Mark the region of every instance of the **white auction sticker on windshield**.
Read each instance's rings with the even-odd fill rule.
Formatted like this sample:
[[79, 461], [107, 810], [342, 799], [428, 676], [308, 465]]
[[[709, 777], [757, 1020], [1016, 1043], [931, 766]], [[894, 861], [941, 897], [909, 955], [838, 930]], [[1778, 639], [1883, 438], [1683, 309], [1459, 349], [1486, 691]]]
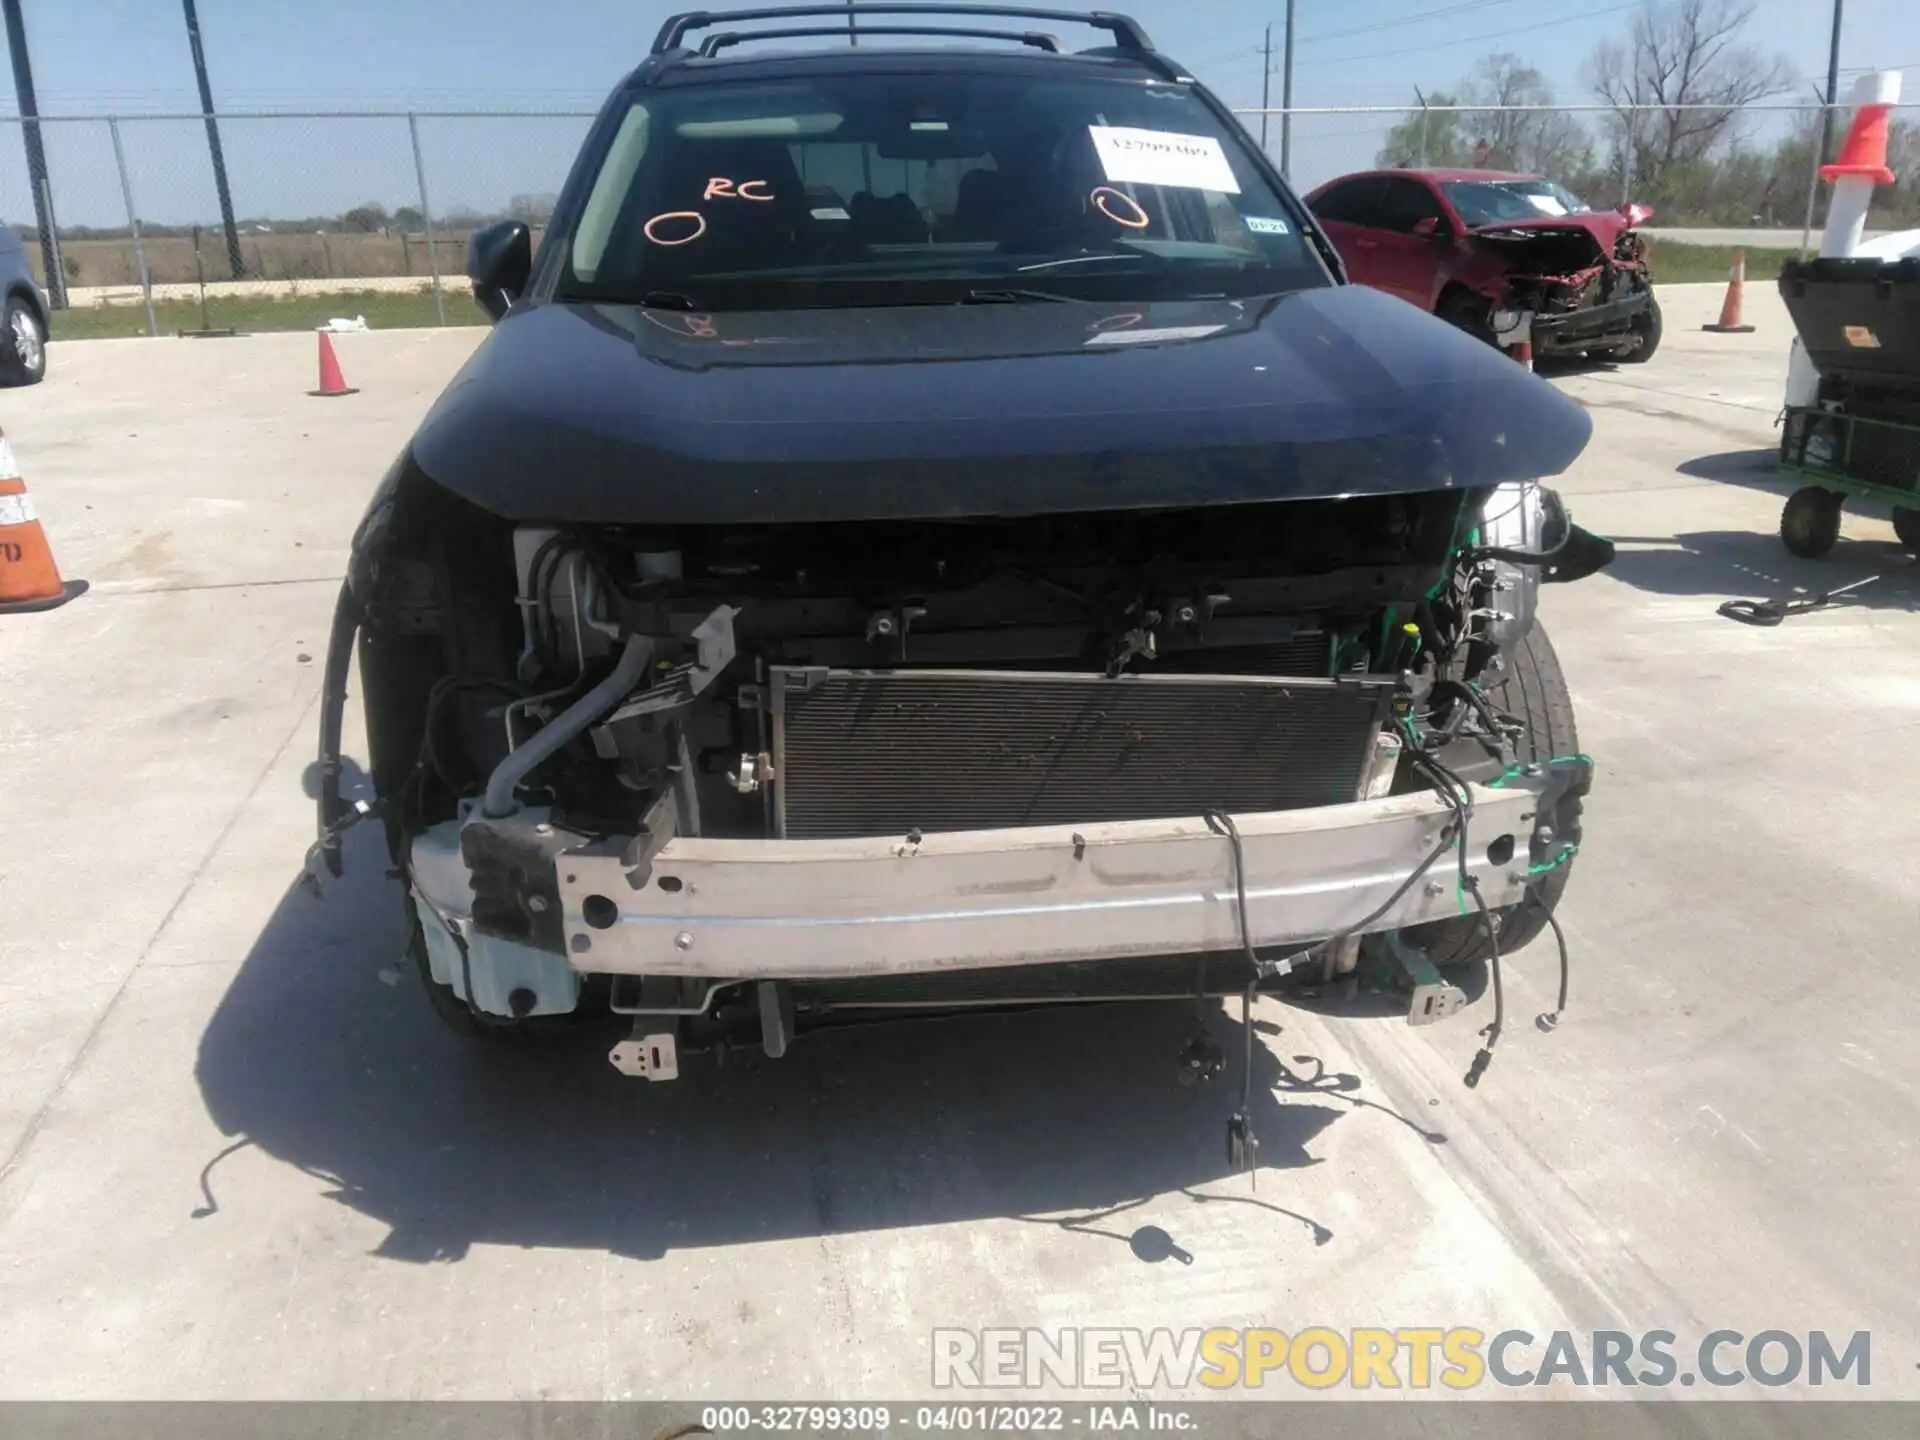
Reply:
[[1191, 188], [1229, 194], [1241, 193], [1222, 143], [1215, 137], [1132, 128], [1094, 125], [1089, 130], [1108, 182]]

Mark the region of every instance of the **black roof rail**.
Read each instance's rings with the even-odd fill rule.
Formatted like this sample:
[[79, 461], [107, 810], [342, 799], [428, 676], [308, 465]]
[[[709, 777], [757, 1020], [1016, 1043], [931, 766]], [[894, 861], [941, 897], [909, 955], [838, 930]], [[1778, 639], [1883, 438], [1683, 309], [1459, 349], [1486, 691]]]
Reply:
[[849, 31], [856, 34], [859, 20], [868, 15], [935, 15], [1035, 20], [1085, 25], [1111, 33], [1122, 51], [1141, 54], [1153, 52], [1152, 43], [1140, 25], [1129, 17], [1104, 11], [1078, 12], [1009, 6], [927, 3], [846, 3], [785, 6], [719, 12], [697, 11], [672, 15], [662, 26], [650, 52], [656, 56], [681, 49], [688, 33], [726, 22], [811, 18], [844, 18]]
[[[1038, 31], [1016, 32], [964, 27], [869, 25], [852, 32], [862, 36], [940, 36], [1009, 41], [1055, 53], [1062, 53], [1058, 37]], [[721, 50], [744, 43], [766, 40], [814, 37], [845, 37], [850, 33], [845, 25], [785, 28], [751, 31], [727, 31], [708, 36], [702, 43], [698, 53], [702, 58], [711, 58]]]

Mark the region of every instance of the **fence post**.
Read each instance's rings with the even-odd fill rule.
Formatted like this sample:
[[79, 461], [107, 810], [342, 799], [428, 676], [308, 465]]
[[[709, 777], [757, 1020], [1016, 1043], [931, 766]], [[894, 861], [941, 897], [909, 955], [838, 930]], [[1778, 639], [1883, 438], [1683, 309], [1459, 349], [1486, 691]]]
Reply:
[[[1811, 236], [1817, 205], [1824, 154], [1821, 142], [1817, 138], [1813, 144], [1799, 259], [1805, 262], [1811, 251]], [[1833, 107], [1823, 105], [1823, 127], [1820, 133], [1824, 135]]]
[[434, 223], [421, 149], [416, 115], [409, 111], [407, 118], [421, 208], [426, 236], [438, 324], [442, 326], [446, 324]]
[[[59, 298], [54, 308], [66, 309], [71, 302], [56, 228], [49, 228], [46, 241], [51, 250], [54, 276], [57, 276], [57, 285], [50, 284], [48, 288]], [[39, 182], [42, 203], [48, 216], [53, 215], [50, 179], [43, 174]]]
[[141, 229], [133, 201], [117, 117], [108, 117], [108, 124], [125, 208], [131, 233], [135, 264], [140, 277], [151, 337], [159, 334], [153, 300], [150, 275], [145, 259]]

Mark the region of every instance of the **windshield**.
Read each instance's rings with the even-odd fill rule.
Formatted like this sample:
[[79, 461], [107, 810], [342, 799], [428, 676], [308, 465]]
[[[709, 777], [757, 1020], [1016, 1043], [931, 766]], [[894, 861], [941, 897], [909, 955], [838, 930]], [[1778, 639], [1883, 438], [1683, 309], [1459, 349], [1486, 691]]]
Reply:
[[1469, 226], [1532, 220], [1589, 211], [1591, 207], [1564, 187], [1549, 180], [1537, 178], [1517, 178], [1503, 181], [1446, 181], [1442, 187], [1450, 201]]
[[575, 227], [562, 286], [563, 297], [723, 308], [934, 302], [972, 298], [1180, 299], [1263, 294], [1332, 283], [1298, 231], [1298, 206], [1261, 176], [1234, 131], [1184, 86], [1105, 79], [1066, 79], [1039, 85], [1018, 74], [919, 75], [848, 74], [650, 91], [635, 101], [609, 146]]

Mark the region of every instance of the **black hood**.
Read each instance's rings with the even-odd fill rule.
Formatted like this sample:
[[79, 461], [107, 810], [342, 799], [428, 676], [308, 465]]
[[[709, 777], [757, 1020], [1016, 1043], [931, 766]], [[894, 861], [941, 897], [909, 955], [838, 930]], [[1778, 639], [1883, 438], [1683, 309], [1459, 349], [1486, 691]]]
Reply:
[[716, 523], [930, 518], [1199, 505], [1482, 486], [1558, 474], [1582, 451], [1592, 429], [1585, 411], [1490, 347], [1396, 298], [1358, 286], [1251, 299], [1127, 305], [1092, 302], [734, 312], [706, 316], [624, 307], [546, 304], [513, 314], [498, 325], [436, 403], [414, 440], [413, 458], [432, 480], [506, 519], [583, 522]]

